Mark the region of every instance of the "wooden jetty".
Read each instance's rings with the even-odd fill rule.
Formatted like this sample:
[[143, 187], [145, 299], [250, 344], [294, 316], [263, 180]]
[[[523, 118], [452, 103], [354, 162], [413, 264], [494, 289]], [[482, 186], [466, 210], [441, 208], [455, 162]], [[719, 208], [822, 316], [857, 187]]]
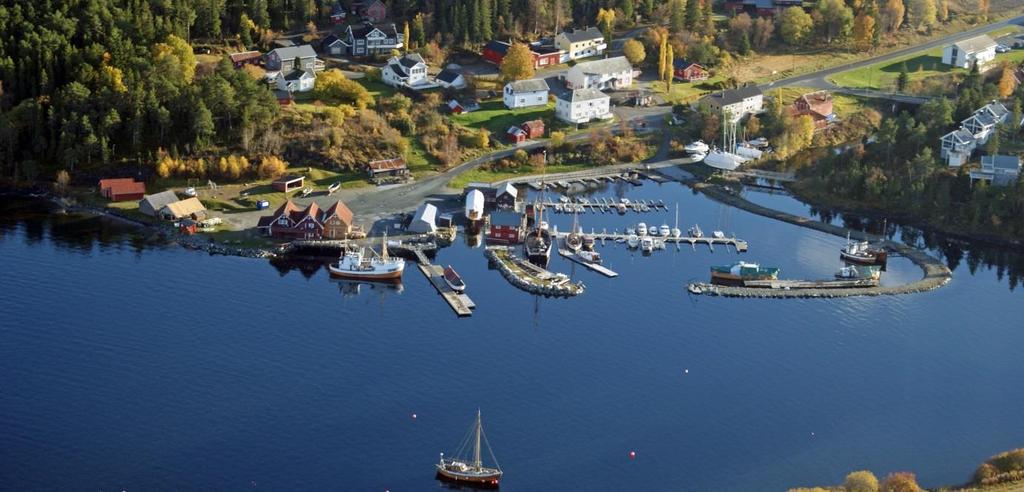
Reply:
[[607, 268], [602, 265], [586, 262], [579, 258], [571, 251], [563, 248], [559, 248], [558, 251], [560, 255], [568, 259], [589, 269], [611, 278], [617, 277], [618, 273]]
[[445, 281], [443, 277], [444, 268], [432, 264], [422, 250], [418, 249], [411, 249], [414, 253], [417, 259], [419, 269], [458, 316], [470, 316], [476, 305], [465, 293], [460, 293], [453, 290]]
[[[726, 248], [733, 247], [737, 253], [747, 252], [749, 247], [747, 241], [733, 237], [731, 238], [725, 237], [721, 238], [709, 237], [707, 236], [701, 237], [679, 236], [681, 237], [652, 235], [651, 238], [663, 241], [667, 244], [673, 243], [677, 244], [688, 244], [695, 249], [697, 245], [707, 245], [713, 253], [715, 245], [720, 245]], [[604, 245], [607, 241], [620, 242], [625, 242], [628, 236], [624, 234], [602, 232], [590, 232], [589, 234]], [[555, 233], [560, 237], [567, 235], [567, 233]]]

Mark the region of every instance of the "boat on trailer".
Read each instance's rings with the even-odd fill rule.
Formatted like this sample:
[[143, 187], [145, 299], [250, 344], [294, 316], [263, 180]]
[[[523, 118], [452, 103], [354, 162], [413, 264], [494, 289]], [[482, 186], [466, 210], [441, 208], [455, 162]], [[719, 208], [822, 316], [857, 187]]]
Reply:
[[[478, 409], [476, 420], [456, 453], [457, 458], [446, 458], [442, 452], [439, 461], [435, 466], [437, 479], [463, 485], [481, 488], [498, 488], [503, 472], [497, 462], [483, 431], [480, 411]], [[491, 458], [494, 463], [494, 467], [483, 466], [481, 451], [481, 443], [486, 445]], [[471, 459], [459, 457], [469, 446], [472, 440], [472, 455]]]

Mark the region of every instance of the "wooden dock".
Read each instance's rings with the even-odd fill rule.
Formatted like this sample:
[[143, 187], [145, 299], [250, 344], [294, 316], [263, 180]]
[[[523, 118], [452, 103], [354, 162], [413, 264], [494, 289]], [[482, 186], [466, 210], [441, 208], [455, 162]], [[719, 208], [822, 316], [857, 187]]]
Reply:
[[[726, 237], [718, 238], [705, 236], [701, 237], [679, 236], [681, 237], [665, 236], [648, 236], [653, 239], [663, 241], [667, 244], [689, 244], [695, 251], [696, 245], [707, 245], [710, 251], [714, 252], [714, 245], [724, 246], [727, 252], [730, 246], [738, 253], [743, 253], [748, 251], [749, 246], [747, 241], [733, 237], [731, 238]], [[628, 236], [622, 233], [592, 232], [583, 234], [592, 236], [603, 245], [608, 241], [624, 243]], [[568, 233], [555, 232], [560, 237], [564, 237]]]
[[472, 315], [472, 311], [476, 306], [474, 302], [464, 293], [459, 293], [453, 290], [445, 281], [443, 277], [444, 269], [437, 265], [433, 265], [422, 251], [418, 249], [413, 249], [418, 262], [418, 268], [435, 288], [442, 297], [456, 313], [460, 317]]
[[579, 258], [570, 250], [559, 248], [558, 251], [560, 255], [568, 259], [589, 269], [611, 278], [617, 277], [618, 273], [607, 268], [599, 264], [588, 263]]
[[[616, 213], [619, 202], [616, 198], [603, 198], [600, 197], [591, 199], [585, 203], [576, 201], [564, 202], [547, 201], [543, 202], [537, 202], [534, 204], [542, 206], [547, 210], [552, 210], [557, 213], [591, 212], [592, 213]], [[668, 206], [661, 200], [657, 201], [653, 200], [641, 200], [624, 204], [627, 211], [642, 213], [660, 212], [669, 210]]]

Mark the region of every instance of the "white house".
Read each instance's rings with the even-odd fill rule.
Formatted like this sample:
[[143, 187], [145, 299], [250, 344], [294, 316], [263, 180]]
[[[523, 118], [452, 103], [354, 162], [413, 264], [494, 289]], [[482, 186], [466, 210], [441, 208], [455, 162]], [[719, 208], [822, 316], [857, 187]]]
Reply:
[[292, 70], [285, 72], [280, 72], [276, 77], [276, 83], [278, 90], [291, 93], [312, 91], [314, 89], [316, 77], [313, 70]]
[[962, 127], [968, 130], [973, 134], [979, 145], [987, 143], [988, 139], [995, 130], [997, 125], [1005, 123], [1010, 118], [1010, 111], [1001, 103], [997, 101], [993, 101], [977, 110], [968, 118], [961, 123]]
[[547, 82], [542, 79], [530, 79], [510, 82], [504, 86], [503, 97], [503, 101], [505, 106], [510, 109], [543, 105], [547, 104], [549, 88]]
[[418, 54], [413, 53], [390, 58], [381, 73], [382, 81], [386, 84], [395, 87], [407, 87], [415, 89], [437, 86], [428, 80], [428, 68], [423, 58]]
[[616, 57], [579, 63], [568, 70], [564, 77], [566, 86], [571, 89], [594, 88], [599, 90], [610, 89], [620, 89], [632, 85], [634, 74], [633, 68], [625, 57]]
[[558, 34], [555, 39], [555, 46], [564, 53], [562, 62], [593, 56], [601, 55], [608, 48], [603, 35], [600, 30], [595, 27], [590, 27], [583, 29], [570, 29]]
[[461, 89], [465, 88], [467, 84], [465, 78], [459, 71], [447, 68], [436, 75], [435, 80], [436, 84], [440, 85], [441, 87], [453, 89]]
[[995, 49], [997, 44], [992, 38], [987, 35], [982, 35], [954, 43], [945, 47], [942, 56], [942, 63], [944, 64], [962, 68], [971, 68], [976, 62], [979, 67], [983, 67], [988, 63], [994, 60], [996, 54]]
[[555, 117], [563, 121], [575, 124], [586, 123], [595, 119], [609, 119], [613, 117], [610, 111], [610, 97], [594, 88], [582, 88], [563, 92], [556, 97]]
[[949, 167], [959, 167], [966, 163], [977, 146], [977, 142], [972, 133], [962, 128], [960, 128], [941, 137], [941, 145], [940, 156], [946, 159]]
[[701, 102], [706, 104], [714, 110], [730, 115], [732, 122], [737, 122], [746, 115], [760, 113], [763, 109], [763, 92], [755, 85], [750, 85], [741, 88], [714, 93], [704, 97]]
[[999, 186], [1011, 186], [1016, 184], [1019, 178], [1022, 166], [1020, 157], [1008, 155], [987, 155], [981, 157], [981, 165], [979, 170], [970, 170], [970, 176], [972, 183], [979, 180], [983, 180], [987, 181], [991, 184]]

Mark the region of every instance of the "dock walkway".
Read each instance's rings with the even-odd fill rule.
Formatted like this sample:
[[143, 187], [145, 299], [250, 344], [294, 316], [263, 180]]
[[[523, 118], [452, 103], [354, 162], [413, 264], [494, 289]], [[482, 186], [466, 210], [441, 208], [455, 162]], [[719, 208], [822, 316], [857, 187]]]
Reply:
[[410, 248], [417, 260], [419, 269], [458, 316], [472, 316], [472, 311], [476, 306], [474, 302], [464, 293], [460, 293], [453, 290], [445, 281], [443, 277], [444, 268], [434, 265], [430, 262], [423, 250], [416, 248]]
[[607, 268], [602, 265], [593, 263], [586, 262], [579, 258], [571, 251], [563, 248], [559, 248], [558, 251], [560, 255], [568, 259], [589, 269], [611, 278], [617, 277], [618, 273]]
[[[682, 236], [678, 237], [670, 236], [648, 236], [654, 239], [663, 241], [667, 244], [673, 243], [678, 244], [688, 244], [695, 249], [697, 245], [707, 245], [712, 252], [714, 252], [714, 245], [720, 245], [724, 247], [728, 250], [729, 246], [733, 247], [737, 253], [743, 253], [748, 251], [749, 246], [746, 240], [733, 237], [731, 238], [727, 237], [719, 238], [705, 236], [699, 237]], [[624, 234], [603, 232], [596, 232], [584, 233], [594, 237], [595, 241], [599, 241], [603, 244], [608, 241], [622, 243], [626, 241], [628, 236]], [[567, 235], [568, 233], [556, 232], [557, 236], [561, 238]]]

